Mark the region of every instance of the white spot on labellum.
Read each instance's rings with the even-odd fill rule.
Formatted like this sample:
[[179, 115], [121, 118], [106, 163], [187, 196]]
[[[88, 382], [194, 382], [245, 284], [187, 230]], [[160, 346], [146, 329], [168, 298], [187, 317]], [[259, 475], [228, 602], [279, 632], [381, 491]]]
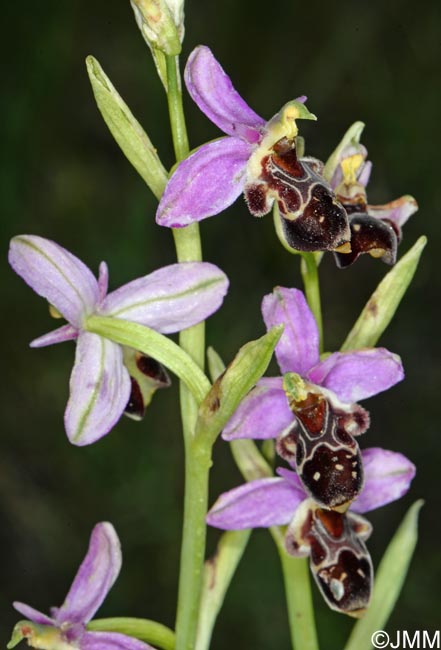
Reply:
[[338, 601], [342, 599], [344, 595], [344, 587], [341, 581], [334, 579], [332, 579], [330, 583], [330, 589], [335, 599]]
[[317, 481], [319, 480], [321, 475], [318, 471], [314, 473], [313, 478], [316, 482]]

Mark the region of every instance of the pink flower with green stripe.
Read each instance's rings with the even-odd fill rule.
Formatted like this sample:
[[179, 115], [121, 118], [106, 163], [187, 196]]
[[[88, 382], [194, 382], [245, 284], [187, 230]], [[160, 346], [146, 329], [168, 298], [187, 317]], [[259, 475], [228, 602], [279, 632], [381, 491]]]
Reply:
[[224, 273], [213, 264], [202, 262], [188, 262], [169, 265], [126, 284], [108, 294], [108, 269], [105, 262], [100, 263], [98, 280], [84, 263], [57, 243], [37, 236], [23, 235], [11, 239], [9, 261], [13, 269], [37, 293], [49, 302], [51, 315], [65, 319], [67, 324], [32, 341], [30, 347], [41, 347], [76, 339], [76, 357], [70, 380], [70, 394], [64, 418], [66, 432], [70, 441], [76, 445], [86, 445], [94, 442], [109, 432], [124, 412], [135, 416], [140, 415], [155, 388], [168, 385], [168, 377], [161, 365], [136, 351], [119, 345], [85, 329], [86, 319], [92, 315], [108, 316], [138, 323], [165, 334], [173, 333], [192, 326], [205, 319], [220, 307], [228, 287], [228, 281]]

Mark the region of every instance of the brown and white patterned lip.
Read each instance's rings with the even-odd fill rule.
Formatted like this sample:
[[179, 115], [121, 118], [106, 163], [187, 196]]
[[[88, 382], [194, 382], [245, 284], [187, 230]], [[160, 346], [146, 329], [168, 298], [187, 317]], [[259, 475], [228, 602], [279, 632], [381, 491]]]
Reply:
[[350, 233], [346, 211], [336, 198], [331, 188], [320, 174], [323, 167], [321, 162], [312, 158], [298, 158], [294, 141], [283, 138], [273, 145], [272, 151], [263, 156], [260, 162], [260, 173], [257, 179], [250, 180], [245, 186], [244, 192], [250, 212], [256, 216], [262, 216], [270, 210], [273, 202], [277, 201], [283, 230], [288, 244], [293, 248], [304, 251], [333, 250], [349, 241]]
[[345, 513], [322, 509], [311, 500], [307, 500], [299, 507], [287, 532], [286, 544], [288, 552], [297, 555], [309, 554], [311, 571], [322, 594], [330, 607], [335, 610], [354, 617], [360, 617], [368, 606], [372, 592], [373, 574], [372, 562], [364, 541], [370, 535], [371, 525], [362, 517], [351, 512]]
[[358, 444], [350, 433], [350, 412], [341, 414], [334, 409], [329, 399], [315, 387], [304, 383], [308, 390], [306, 399], [298, 401], [288, 397], [290, 407], [297, 418], [297, 427], [291, 431], [288, 443], [292, 455], [295, 447], [295, 464], [297, 473], [308, 495], [321, 506], [342, 512], [346, 510], [362, 490], [364, 477], [361, 453]]
[[397, 227], [387, 220], [380, 219], [371, 216], [365, 212], [354, 212], [349, 218], [349, 222], [351, 233], [351, 250], [346, 253], [338, 251], [334, 252], [336, 263], [339, 268], [346, 268], [355, 262], [361, 255], [366, 253], [375, 258], [379, 258], [385, 263], [392, 266], [396, 260], [399, 237], [397, 234]]

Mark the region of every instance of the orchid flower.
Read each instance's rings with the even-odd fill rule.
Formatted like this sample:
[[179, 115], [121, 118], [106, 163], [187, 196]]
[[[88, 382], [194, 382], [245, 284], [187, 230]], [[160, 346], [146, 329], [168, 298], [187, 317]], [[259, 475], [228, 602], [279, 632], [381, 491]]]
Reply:
[[331, 185], [337, 197], [344, 207], [348, 215], [351, 234], [350, 246], [334, 252], [337, 265], [342, 269], [354, 263], [361, 254], [368, 253], [375, 258], [379, 258], [384, 262], [391, 265], [396, 262], [397, 247], [401, 240], [401, 229], [411, 215], [418, 210], [418, 204], [412, 196], [406, 195], [383, 205], [369, 205], [367, 201], [366, 187], [370, 178], [372, 163], [367, 160], [367, 150], [359, 141], [363, 126], [361, 126], [356, 136], [350, 139], [345, 135], [342, 142], [337, 149], [340, 153], [336, 156], [330, 171], [332, 172]]
[[122, 562], [120, 543], [114, 527], [108, 521], [96, 525], [92, 531], [88, 551], [76, 575], [64, 602], [60, 608], [52, 608], [50, 617], [21, 602], [13, 602], [14, 608], [28, 620], [17, 623], [9, 648], [14, 647], [22, 638], [26, 638], [30, 646], [47, 650], [152, 650], [151, 646], [132, 637], [113, 632], [86, 632], [86, 625], [92, 618], [103, 602], [119, 574]]
[[372, 527], [360, 514], [378, 508], [399, 498], [406, 493], [415, 474], [415, 466], [402, 454], [377, 448], [363, 450], [363, 461], [365, 469], [365, 481], [364, 488], [346, 513], [323, 509], [308, 498], [297, 474], [285, 468], [277, 469], [278, 477], [265, 478], [252, 481], [221, 495], [208, 513], [207, 518], [208, 525], [227, 530], [288, 525], [285, 537], [286, 552], [296, 556], [309, 556], [311, 569], [318, 586], [331, 608], [353, 616], [361, 616], [368, 605], [371, 593], [373, 574], [371, 559], [364, 543], [371, 533]]
[[314, 158], [299, 158], [296, 151], [297, 119], [316, 119], [304, 105], [306, 97], [302, 96], [288, 103], [268, 122], [256, 114], [238, 94], [225, 72], [206, 46], [199, 46], [190, 55], [185, 72], [185, 82], [191, 97], [210, 120], [228, 136], [203, 145], [178, 165], [167, 186], [158, 207], [157, 223], [170, 227], [181, 227], [219, 213], [233, 203], [243, 192], [251, 214], [261, 217], [270, 211], [274, 201], [278, 204], [281, 223], [288, 244], [293, 248], [304, 251], [333, 250], [349, 241], [350, 234], [346, 212], [336, 199], [330, 187], [321, 175], [322, 163]]
[[73, 339], [77, 341], [75, 361], [70, 381], [70, 395], [64, 418], [68, 438], [74, 445], [86, 445], [94, 442], [109, 432], [126, 409], [139, 415], [155, 387], [168, 384], [168, 377], [158, 363], [133, 350], [125, 348], [86, 329], [87, 318], [93, 314], [129, 320], [164, 333], [172, 333], [189, 327], [203, 320], [219, 308], [227, 290], [228, 280], [219, 268], [209, 263], [191, 262], [170, 265], [135, 280], [108, 294], [108, 267], [103, 261], [100, 266], [98, 282], [87, 267], [76, 257], [54, 242], [37, 236], [25, 235], [12, 238], [9, 254], [9, 261], [12, 267], [36, 293], [48, 300], [52, 315], [67, 319], [67, 324], [31, 342], [31, 347], [40, 347]]
[[335, 352], [320, 362], [319, 351], [319, 336], [316, 322], [302, 292], [296, 289], [278, 287], [270, 294], [265, 296], [262, 303], [263, 318], [268, 329], [281, 323], [286, 327], [274, 351], [283, 377], [262, 378], [243, 401], [224, 429], [222, 436], [227, 440], [239, 438], [278, 438], [277, 448], [280, 454], [293, 463], [308, 494], [322, 506], [344, 510], [360, 491], [363, 484], [363, 470], [358, 445], [354, 437], [366, 431], [369, 425], [369, 415], [357, 402], [382, 392], [403, 379], [403, 368], [399, 357], [383, 348], [368, 348], [346, 353]]

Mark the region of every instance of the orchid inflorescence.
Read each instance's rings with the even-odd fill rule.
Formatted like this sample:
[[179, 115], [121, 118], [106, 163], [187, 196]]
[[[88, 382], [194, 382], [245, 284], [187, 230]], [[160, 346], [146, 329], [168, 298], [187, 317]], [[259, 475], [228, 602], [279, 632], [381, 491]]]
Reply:
[[[48, 616], [20, 602], [13, 605], [26, 619], [17, 623], [9, 648], [25, 638], [35, 648], [95, 650], [140, 650], [154, 647], [206, 650], [224, 594], [248, 539], [238, 536], [237, 549], [226, 554], [222, 539], [216, 556], [203, 568], [206, 524], [227, 531], [269, 527], [277, 543], [284, 573], [306, 558], [322, 595], [331, 608], [354, 617], [368, 616], [374, 583], [372, 562], [365, 542], [373, 528], [362, 515], [404, 496], [416, 472], [413, 463], [399, 452], [359, 444], [369, 433], [371, 414], [359, 403], [393, 387], [405, 377], [400, 356], [375, 344], [390, 321], [415, 271], [425, 241], [421, 240], [388, 274], [371, 298], [376, 307], [364, 310], [340, 351], [324, 354], [317, 270], [322, 253], [332, 252], [338, 268], [349, 267], [363, 252], [394, 266], [404, 224], [418, 205], [407, 195], [383, 205], [369, 205], [366, 190], [372, 167], [360, 138], [365, 125], [356, 121], [326, 162], [305, 154], [298, 121], [315, 119], [302, 95], [284, 105], [269, 121], [262, 118], [246, 104], [208, 47], [199, 45], [189, 56], [184, 75], [187, 90], [199, 109], [227, 135], [188, 152], [176, 60], [184, 35], [183, 2], [131, 0], [136, 20], [150, 49], [168, 97], [175, 148], [183, 154], [168, 179], [156, 150], [96, 61], [88, 58], [88, 69], [98, 107], [124, 153], [159, 198], [156, 222], [174, 230], [178, 258], [187, 260], [161, 268], [108, 293], [109, 274], [106, 263], [100, 263], [98, 278], [74, 255], [55, 242], [37, 235], [22, 235], [12, 238], [8, 260], [16, 273], [49, 304], [49, 313], [67, 323], [30, 343], [37, 348], [74, 339], [76, 350], [64, 423], [69, 442], [80, 447], [94, 443], [113, 430], [123, 413], [141, 421], [156, 389], [170, 386], [170, 370], [186, 385], [181, 404], [187, 459], [186, 505], [176, 631], [159, 632], [159, 624], [141, 619], [106, 619], [101, 628], [92, 619], [122, 568], [118, 536], [110, 523], [98, 523], [93, 530], [89, 548], [63, 605]], [[221, 306], [230, 281], [219, 267], [201, 260], [197, 222], [222, 212], [243, 194], [250, 213], [258, 218], [273, 210], [277, 235], [288, 250], [301, 256], [306, 291], [280, 285], [262, 299], [262, 316], [268, 334], [243, 346], [226, 369], [213, 349], [209, 353], [212, 384], [202, 370], [203, 322]], [[219, 434], [230, 444], [246, 483], [221, 495], [208, 512], [207, 480], [213, 445]], [[292, 587], [306, 596], [287, 601], [292, 614], [309, 622], [308, 648], [317, 648], [307, 581], [301, 577]], [[281, 376], [264, 376], [274, 351]], [[293, 647], [302, 650], [301, 632], [293, 630]], [[414, 534], [415, 516], [400, 535]], [[180, 332], [180, 346], [164, 335]], [[217, 579], [203, 584], [212, 571]], [[403, 559], [403, 575], [411, 557]], [[272, 454], [264, 451], [269, 442]]]

